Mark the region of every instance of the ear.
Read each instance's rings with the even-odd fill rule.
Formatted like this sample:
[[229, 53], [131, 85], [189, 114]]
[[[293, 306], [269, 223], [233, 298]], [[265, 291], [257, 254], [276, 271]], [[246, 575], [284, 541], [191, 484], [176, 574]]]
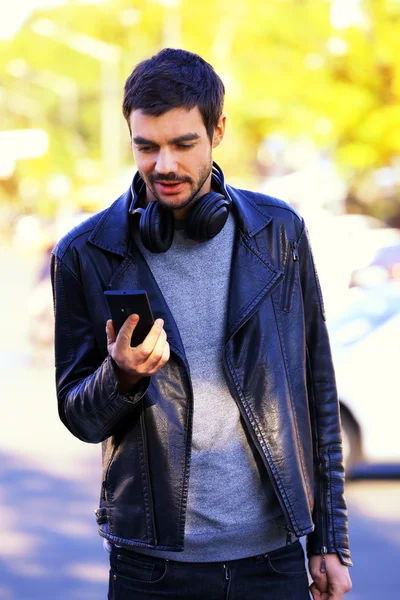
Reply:
[[224, 136], [226, 121], [226, 115], [222, 113], [218, 120], [217, 124], [214, 130], [214, 133], [212, 143], [212, 147], [214, 148], [218, 146], [222, 140]]

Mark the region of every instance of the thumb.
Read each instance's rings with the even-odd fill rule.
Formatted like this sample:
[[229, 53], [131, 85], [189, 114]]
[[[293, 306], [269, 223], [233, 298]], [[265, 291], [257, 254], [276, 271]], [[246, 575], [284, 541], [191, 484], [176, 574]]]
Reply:
[[310, 590], [313, 600], [321, 600], [321, 594], [317, 587], [315, 583], [313, 582], [310, 586]]
[[121, 347], [125, 347], [130, 348], [132, 334], [139, 320], [139, 316], [136, 314], [131, 314], [125, 321], [122, 326], [118, 334], [118, 343]]
[[313, 600], [330, 600], [328, 592], [321, 592], [317, 587], [316, 583], [314, 581], [310, 586], [310, 591], [312, 595]]

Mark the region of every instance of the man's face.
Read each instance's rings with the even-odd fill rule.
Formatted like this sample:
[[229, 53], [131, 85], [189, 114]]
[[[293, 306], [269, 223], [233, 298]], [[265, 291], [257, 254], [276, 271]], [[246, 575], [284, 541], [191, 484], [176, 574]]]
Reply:
[[132, 135], [132, 146], [137, 168], [147, 187], [146, 201], [156, 200], [165, 206], [173, 209], [176, 218], [186, 218], [192, 202], [211, 190], [212, 148], [218, 145], [224, 136], [225, 116], [221, 116], [211, 143], [208, 136], [198, 106], [190, 110], [183, 108], [174, 108], [160, 116], [145, 115], [141, 110], [133, 110], [130, 116], [130, 124]]

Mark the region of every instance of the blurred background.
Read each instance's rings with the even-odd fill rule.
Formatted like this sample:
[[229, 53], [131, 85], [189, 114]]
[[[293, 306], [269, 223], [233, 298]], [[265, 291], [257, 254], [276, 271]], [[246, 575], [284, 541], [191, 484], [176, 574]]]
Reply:
[[0, 3], [0, 230], [2, 334], [0, 344], [0, 373], [2, 382], [0, 432], [0, 600], [100, 600], [107, 596], [108, 560], [97, 531], [94, 514], [100, 489], [101, 448], [79, 442], [59, 423], [54, 389], [52, 303], [49, 278], [49, 252], [57, 240], [76, 223], [113, 202], [128, 186], [135, 171], [127, 127], [121, 112], [123, 83], [136, 64], [166, 46], [180, 47], [199, 53], [214, 66], [226, 85], [227, 134], [215, 155], [229, 183], [277, 196], [293, 204], [307, 220], [324, 294], [339, 389], [348, 480], [346, 484], [353, 558], [353, 591], [346, 597], [363, 600], [397, 597], [400, 581], [400, 443], [399, 438], [400, 290], [400, 0], [203, 0], [200, 4], [189, 0], [17, 0]]

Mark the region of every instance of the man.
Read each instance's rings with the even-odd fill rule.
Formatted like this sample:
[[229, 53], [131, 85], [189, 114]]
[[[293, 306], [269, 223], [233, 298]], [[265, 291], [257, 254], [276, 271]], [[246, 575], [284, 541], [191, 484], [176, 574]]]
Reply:
[[[227, 186], [221, 170], [212, 160], [212, 150], [221, 143], [226, 125], [223, 110], [224, 86], [210, 65], [196, 55], [182, 50], [166, 49], [136, 67], [126, 82], [123, 110], [129, 126], [137, 171], [130, 189], [109, 208], [73, 230], [55, 247], [52, 265], [56, 322], [56, 376], [60, 418], [72, 433], [84, 442], [103, 443], [103, 480], [99, 508], [95, 511], [100, 533], [110, 551], [109, 599], [285, 599], [302, 600], [310, 597], [302, 547], [297, 538], [307, 535], [312, 598], [339, 600], [350, 588], [347, 524], [338, 403], [321, 293], [304, 222], [290, 206], [276, 199]], [[143, 343], [134, 348], [129, 345], [139, 315], [131, 315], [116, 335], [103, 294], [105, 290], [146, 289], [156, 321]]]

